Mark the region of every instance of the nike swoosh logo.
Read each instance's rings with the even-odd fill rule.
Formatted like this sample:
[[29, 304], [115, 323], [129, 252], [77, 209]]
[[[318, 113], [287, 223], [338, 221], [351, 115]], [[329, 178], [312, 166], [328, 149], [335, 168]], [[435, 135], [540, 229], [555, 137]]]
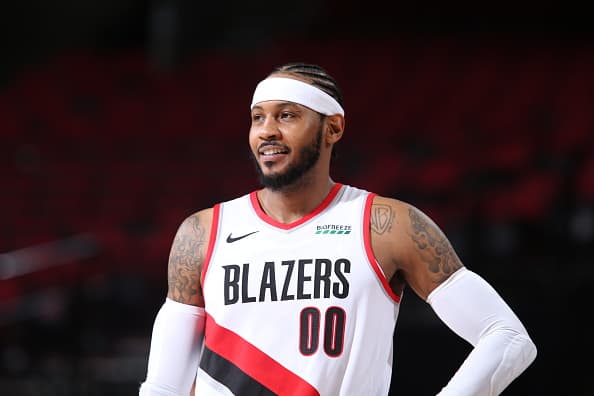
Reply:
[[226, 240], [227, 243], [232, 243], [242, 239], [246, 237], [256, 233], [260, 231], [254, 231], [237, 237], [232, 237], [232, 233], [229, 234]]

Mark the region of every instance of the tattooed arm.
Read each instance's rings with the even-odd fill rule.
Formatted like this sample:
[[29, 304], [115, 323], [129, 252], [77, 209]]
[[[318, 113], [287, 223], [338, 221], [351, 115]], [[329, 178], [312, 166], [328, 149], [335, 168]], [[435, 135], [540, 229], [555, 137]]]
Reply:
[[438, 396], [497, 396], [532, 363], [536, 356], [536, 348], [520, 320], [496, 291], [480, 276], [464, 267], [445, 235], [431, 219], [416, 208], [399, 201], [376, 197], [371, 210], [372, 249], [389, 280], [401, 288], [406, 283], [422, 298], [430, 304], [438, 316], [450, 329], [470, 343], [474, 347], [450, 381], [440, 392]]
[[205, 322], [204, 302], [200, 280], [212, 219], [212, 209], [207, 209], [186, 218], [180, 226], [173, 241], [168, 264], [168, 291], [167, 296], [155, 319], [152, 332], [146, 380], [142, 383], [139, 392], [140, 396], [185, 395], [193, 394], [193, 389], [201, 354]]
[[200, 277], [207, 245], [210, 229], [210, 224], [212, 220], [212, 210], [210, 209], [192, 215], [185, 219], [179, 228], [175, 236], [170, 252], [168, 268], [168, 298], [182, 303], [200, 306], [204, 305], [202, 290], [200, 283]]
[[375, 197], [371, 214], [372, 244], [374, 252], [388, 279], [394, 278], [394, 284], [403, 281], [413, 289], [421, 298], [426, 299], [429, 293], [463, 265], [446, 236], [434, 222], [426, 215], [416, 208], [403, 202], [382, 197]]

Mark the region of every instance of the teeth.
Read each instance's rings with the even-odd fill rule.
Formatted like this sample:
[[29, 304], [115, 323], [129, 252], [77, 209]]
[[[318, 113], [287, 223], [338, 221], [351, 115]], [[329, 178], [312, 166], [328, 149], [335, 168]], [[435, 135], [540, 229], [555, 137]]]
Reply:
[[269, 150], [265, 150], [261, 153], [264, 155], [271, 155], [283, 153], [283, 150], [277, 149], [267, 149]]

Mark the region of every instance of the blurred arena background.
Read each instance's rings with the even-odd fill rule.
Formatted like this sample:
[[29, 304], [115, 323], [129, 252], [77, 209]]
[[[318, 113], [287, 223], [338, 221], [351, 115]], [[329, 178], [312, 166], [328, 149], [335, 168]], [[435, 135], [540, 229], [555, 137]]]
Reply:
[[[33, 1], [5, 3], [1, 15], [0, 132], [0, 395], [134, 395], [145, 374], [152, 322], [166, 292], [166, 266], [170, 243], [179, 223], [192, 212], [259, 187], [247, 156], [248, 108], [253, 88], [273, 67], [293, 60], [319, 63], [338, 79], [346, 99], [347, 127], [333, 171], [336, 180], [409, 201], [433, 216], [450, 238], [466, 265], [486, 277], [520, 315], [540, 350], [536, 362], [504, 393], [508, 395], [593, 395], [594, 235], [594, 30], [592, 9], [569, 2], [428, 3], [367, 1], [307, 0], [291, 3], [170, 0]], [[433, 395], [447, 382], [470, 347], [445, 327], [425, 304], [408, 291], [405, 295], [396, 334], [393, 385], [400, 395]]]

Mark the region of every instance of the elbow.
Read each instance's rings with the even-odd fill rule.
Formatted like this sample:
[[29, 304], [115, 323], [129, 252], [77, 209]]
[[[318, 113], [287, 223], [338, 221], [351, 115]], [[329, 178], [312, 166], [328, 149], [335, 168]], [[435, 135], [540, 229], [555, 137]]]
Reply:
[[526, 339], [524, 348], [526, 357], [527, 357], [527, 367], [534, 361], [537, 355], [537, 348], [535, 344], [530, 337], [526, 334], [525, 337]]
[[479, 338], [490, 337], [499, 339], [498, 343], [502, 349], [503, 353], [502, 359], [502, 363], [507, 363], [514, 367], [514, 375], [518, 375], [528, 367], [535, 360], [537, 353], [537, 347], [523, 325], [518, 319], [512, 321], [500, 322], [493, 326], [488, 330]]
[[498, 366], [495, 371], [491, 379], [491, 389], [496, 391], [489, 394], [499, 395], [505, 387], [524, 372], [535, 360], [537, 353], [537, 349], [535, 344], [526, 332], [520, 332], [511, 337], [504, 349], [503, 355]]
[[502, 361], [500, 367], [501, 368], [511, 373], [514, 378], [519, 375], [532, 364], [536, 357], [537, 353], [537, 349], [535, 344], [522, 325], [520, 329], [510, 330], [507, 331], [507, 341], [504, 347]]
[[521, 330], [517, 332], [511, 340], [510, 343], [506, 349], [510, 353], [512, 358], [517, 359], [523, 366], [522, 371], [532, 364], [537, 355], [537, 347], [523, 326], [521, 326]]

